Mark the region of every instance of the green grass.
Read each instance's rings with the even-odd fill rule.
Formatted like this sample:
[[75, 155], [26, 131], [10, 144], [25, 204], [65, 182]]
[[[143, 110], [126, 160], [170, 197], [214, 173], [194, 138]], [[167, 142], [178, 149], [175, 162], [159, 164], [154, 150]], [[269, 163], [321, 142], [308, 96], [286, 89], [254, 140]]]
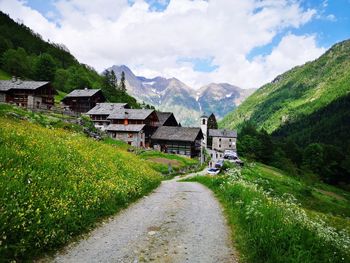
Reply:
[[[83, 126], [73, 123], [77, 118], [55, 113], [44, 113], [34, 112], [28, 109], [21, 108], [13, 105], [5, 104], [0, 104], [0, 117], [4, 117], [17, 120], [26, 120], [32, 123], [38, 124], [45, 127], [50, 128], [61, 128], [72, 131], [77, 132], [83, 132]], [[85, 118], [84, 117], [84, 122], [88, 128], [92, 128], [93, 126], [92, 122]]]
[[9, 117], [3, 111], [0, 117], [0, 261], [28, 261], [46, 252], [54, 250], [70, 241], [75, 236], [92, 228], [97, 221], [106, 216], [113, 214], [134, 200], [146, 194], [159, 185], [161, 179], [160, 175], [141, 159], [135, 155], [107, 144], [89, 139], [79, 133], [53, 127], [49, 129], [44, 127], [41, 123], [31, 123], [25, 120]]
[[182, 172], [189, 172], [195, 170], [200, 169], [199, 165], [199, 161], [197, 159], [193, 159], [186, 157], [173, 154], [162, 153], [162, 152], [151, 150], [145, 150], [131, 146], [124, 142], [119, 140], [116, 140], [108, 137], [104, 138], [103, 142], [107, 144], [112, 145], [121, 149], [132, 152], [139, 156], [140, 158], [144, 160], [155, 170], [165, 175], [169, 175], [169, 163], [171, 166], [172, 170], [171, 177]]
[[190, 180], [199, 182], [212, 189], [223, 205], [231, 227], [233, 231], [233, 238], [241, 256], [243, 262], [350, 262], [350, 224], [349, 220], [350, 202], [349, 193], [339, 189], [320, 183], [311, 184], [288, 176], [279, 170], [260, 164], [249, 164], [241, 170], [232, 170], [223, 176], [213, 177], [197, 177]]
[[55, 94], [54, 101], [55, 99], [55, 104], [59, 104], [62, 100], [67, 94], [67, 93], [57, 90], [58, 94], [56, 96]]
[[111, 145], [123, 150], [127, 151], [131, 149], [133, 149], [134, 148], [125, 142], [120, 140], [116, 140], [109, 137], [107, 137], [103, 139], [103, 142], [109, 145]]
[[193, 159], [186, 157], [173, 154], [162, 153], [158, 151], [149, 150], [147, 151], [143, 151], [139, 154], [140, 158], [146, 160], [153, 169], [165, 175], [169, 174], [169, 164], [171, 165], [172, 173], [173, 175], [177, 174], [181, 172], [187, 172], [198, 169], [199, 165], [199, 160]]
[[4, 71], [0, 69], [0, 80], [10, 80], [11, 78], [11, 76], [7, 73]]

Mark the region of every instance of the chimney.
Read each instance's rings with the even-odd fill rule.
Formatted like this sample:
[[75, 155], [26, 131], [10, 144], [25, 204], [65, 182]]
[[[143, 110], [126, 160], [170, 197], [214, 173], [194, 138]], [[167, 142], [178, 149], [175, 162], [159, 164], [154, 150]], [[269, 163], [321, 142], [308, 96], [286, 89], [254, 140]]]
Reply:
[[17, 80], [17, 77], [16, 76], [12, 76], [12, 81], [14, 84]]
[[124, 125], [128, 125], [128, 112], [125, 111], [124, 124]]

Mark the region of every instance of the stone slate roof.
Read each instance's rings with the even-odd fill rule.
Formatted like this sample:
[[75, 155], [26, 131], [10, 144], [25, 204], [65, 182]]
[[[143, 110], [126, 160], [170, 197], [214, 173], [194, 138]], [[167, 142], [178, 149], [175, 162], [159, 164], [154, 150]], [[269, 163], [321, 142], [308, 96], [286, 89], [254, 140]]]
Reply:
[[109, 115], [114, 111], [117, 109], [129, 108], [127, 107], [129, 107], [127, 103], [98, 103], [96, 106], [86, 113], [89, 115]]
[[203, 138], [203, 136], [202, 132], [200, 128], [180, 127], [168, 126], [160, 126], [156, 131], [151, 138], [153, 140], [158, 140], [179, 141], [187, 141], [191, 142], [195, 141], [197, 137]]
[[90, 97], [94, 95], [101, 90], [99, 89], [77, 89], [75, 90], [74, 90], [70, 93], [65, 96], [65, 98], [74, 97]]
[[237, 132], [233, 130], [219, 129], [209, 129], [209, 136], [212, 137], [220, 137], [233, 138], [237, 138]]
[[119, 124], [111, 124], [107, 126], [106, 130], [109, 131], [126, 132], [140, 132], [145, 126], [145, 124], [133, 124], [129, 125]]
[[107, 119], [124, 119], [126, 118], [130, 120], [144, 120], [154, 112], [154, 110], [148, 109], [116, 109], [111, 113]]
[[157, 115], [159, 120], [159, 126], [163, 126], [164, 124], [173, 114], [172, 112], [156, 112]]
[[50, 82], [40, 81], [29, 81], [15, 80], [17, 81], [9, 80], [0, 80], [0, 91], [7, 91], [12, 89], [31, 90], [35, 90], [43, 86], [48, 84]]

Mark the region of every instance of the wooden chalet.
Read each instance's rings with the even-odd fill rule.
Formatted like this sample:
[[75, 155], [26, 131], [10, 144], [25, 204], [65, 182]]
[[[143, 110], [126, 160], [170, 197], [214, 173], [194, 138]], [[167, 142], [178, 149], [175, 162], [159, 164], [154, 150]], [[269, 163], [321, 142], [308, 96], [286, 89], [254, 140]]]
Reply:
[[157, 124], [158, 127], [163, 126], [179, 126], [179, 124], [176, 119], [173, 113], [171, 112], [161, 112], [157, 111], [156, 113], [158, 117], [159, 121]]
[[84, 88], [86, 89], [80, 89], [74, 90], [63, 98], [62, 103], [72, 111], [74, 112], [85, 113], [95, 107], [97, 103], [105, 102], [106, 100], [101, 90], [99, 89], [90, 89]]
[[157, 148], [164, 152], [188, 156], [192, 158], [195, 157], [200, 156], [201, 152], [201, 141], [203, 138], [203, 134], [200, 128], [179, 127], [165, 126], [160, 126], [151, 138], [153, 148]]
[[107, 119], [114, 111], [122, 109], [130, 109], [130, 106], [126, 103], [97, 103], [97, 105], [86, 113], [89, 115], [91, 119], [94, 123], [95, 127], [100, 129], [104, 131], [107, 128], [111, 121]]
[[[129, 126], [128, 130], [133, 128], [131, 127], [137, 127], [134, 125], [144, 125], [142, 131], [145, 137], [144, 141], [144, 146], [147, 147], [150, 145], [150, 138], [157, 128], [157, 124], [159, 121], [156, 113], [154, 110], [146, 109], [117, 109], [106, 119], [109, 120], [111, 124], [105, 129], [113, 138], [117, 138], [117, 133], [125, 133], [125, 129], [117, 130], [116, 127]], [[130, 131], [129, 137], [133, 136]], [[114, 126], [117, 124], [122, 126]], [[113, 130], [111, 129], [113, 126]]]
[[13, 78], [12, 80], [0, 80], [0, 102], [7, 103], [12, 103], [21, 106], [31, 108], [41, 108], [50, 109], [54, 104], [54, 95], [58, 93], [56, 91], [49, 82], [37, 81], [25, 81]]

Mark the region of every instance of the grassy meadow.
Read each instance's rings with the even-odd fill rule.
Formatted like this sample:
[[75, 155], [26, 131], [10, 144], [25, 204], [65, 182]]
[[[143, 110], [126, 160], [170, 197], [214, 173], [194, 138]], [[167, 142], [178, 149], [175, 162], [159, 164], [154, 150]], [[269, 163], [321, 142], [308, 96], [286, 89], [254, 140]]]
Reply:
[[197, 181], [212, 189], [223, 205], [233, 232], [233, 238], [238, 249], [243, 262], [324, 262], [350, 262], [350, 193], [328, 185], [315, 181], [311, 183], [287, 175], [277, 169], [257, 163], [251, 163], [242, 169], [231, 169], [226, 175], [215, 177], [196, 177], [189, 180]]
[[169, 174], [169, 164], [171, 167], [173, 175], [185, 170], [191, 170], [196, 168], [199, 166], [199, 162], [197, 159], [193, 159], [186, 157], [172, 154], [168, 154], [157, 151], [144, 151], [139, 154], [139, 158], [146, 160], [153, 169], [165, 175]]
[[[0, 104], [0, 117], [2, 117], [17, 120], [26, 120], [32, 123], [40, 125], [47, 128], [60, 128], [76, 132], [83, 132], [83, 126], [76, 124], [76, 118], [71, 116], [54, 113], [44, 113], [34, 112], [28, 109], [18, 107], [13, 105], [7, 104]], [[92, 123], [88, 123], [88, 127], [92, 125]], [[88, 122], [87, 118], [83, 119]]]
[[135, 155], [107, 144], [88, 139], [80, 133], [43, 125], [34, 121], [34, 123], [7, 116], [4, 112], [0, 114], [0, 259], [5, 260], [27, 260], [64, 245], [76, 235], [88, 230], [101, 218], [113, 214], [134, 200], [146, 194], [159, 185], [161, 178], [149, 165]]
[[200, 169], [198, 160], [189, 158], [188, 157], [165, 153], [153, 150], [145, 150], [133, 147], [122, 141], [116, 140], [108, 137], [104, 138], [103, 142], [110, 145], [117, 147], [126, 151], [130, 151], [137, 155], [141, 159], [146, 161], [150, 167], [151, 167], [156, 171], [164, 175], [169, 175], [169, 164], [171, 165], [172, 171], [171, 176], [175, 175], [185, 171], [190, 171]]

